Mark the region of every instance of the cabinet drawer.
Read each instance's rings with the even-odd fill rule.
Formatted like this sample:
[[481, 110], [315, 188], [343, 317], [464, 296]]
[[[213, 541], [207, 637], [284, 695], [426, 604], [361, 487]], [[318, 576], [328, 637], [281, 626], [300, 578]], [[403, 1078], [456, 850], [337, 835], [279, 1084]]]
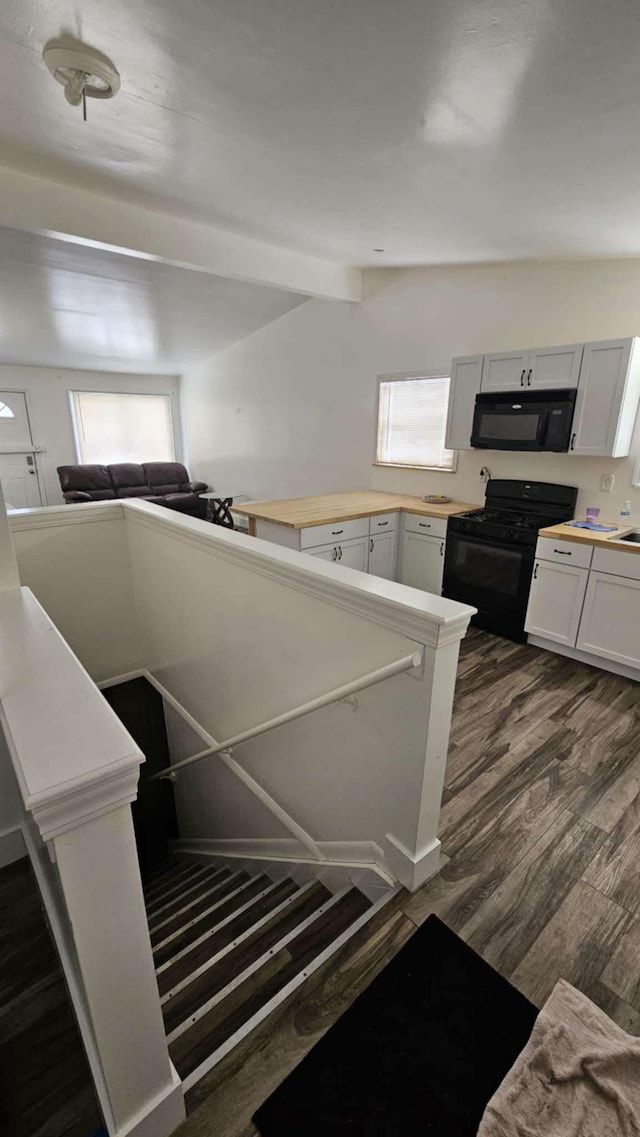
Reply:
[[604, 548], [595, 548], [591, 569], [635, 580], [640, 580], [640, 554]]
[[537, 540], [536, 557], [543, 560], [584, 568], [588, 568], [591, 563], [593, 552], [592, 546], [576, 542], [566, 541], [545, 537]]
[[305, 549], [315, 546], [367, 536], [369, 532], [369, 517], [364, 517], [351, 520], [337, 522], [304, 528], [300, 530], [300, 548]]
[[397, 511], [388, 513], [371, 516], [369, 519], [369, 531], [370, 535], [392, 531], [397, 527], [398, 517]]
[[447, 531], [447, 519], [407, 513], [404, 516], [404, 530], [408, 532], [412, 532], [434, 537], [445, 538]]

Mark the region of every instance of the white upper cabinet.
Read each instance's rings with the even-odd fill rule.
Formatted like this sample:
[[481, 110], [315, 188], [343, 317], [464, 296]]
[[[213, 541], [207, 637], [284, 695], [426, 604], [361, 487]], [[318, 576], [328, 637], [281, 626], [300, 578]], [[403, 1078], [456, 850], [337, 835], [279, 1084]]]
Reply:
[[573, 430], [569, 453], [580, 456], [625, 457], [629, 452], [640, 393], [640, 357], [635, 338], [613, 341], [601, 341], [585, 345], [573, 423]]
[[471, 449], [470, 441], [475, 405], [475, 399], [481, 388], [483, 357], [478, 355], [453, 358], [451, 366], [451, 379], [446, 434], [446, 445], [448, 449], [455, 450]]
[[484, 356], [481, 391], [511, 391], [532, 389], [577, 388], [583, 351], [583, 344], [572, 344], [536, 349], [496, 353]]
[[524, 388], [529, 365], [529, 351], [512, 351], [489, 354], [484, 356], [481, 384], [481, 391], [513, 391]]
[[524, 386], [534, 389], [574, 388], [578, 387], [584, 344], [573, 344], [529, 351], [529, 362]]

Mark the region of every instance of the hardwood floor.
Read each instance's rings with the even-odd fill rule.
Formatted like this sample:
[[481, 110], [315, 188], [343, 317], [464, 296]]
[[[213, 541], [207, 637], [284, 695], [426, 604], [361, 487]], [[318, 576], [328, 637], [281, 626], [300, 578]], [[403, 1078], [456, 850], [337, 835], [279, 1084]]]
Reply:
[[537, 1005], [542, 1004], [561, 975], [586, 993], [626, 1030], [640, 1035], [640, 880], [640, 685], [528, 645], [517, 645], [472, 629], [462, 646], [440, 831], [444, 851], [450, 858], [440, 874], [412, 896], [402, 893], [372, 927], [366, 928], [188, 1095], [189, 1117], [179, 1133], [183, 1137], [250, 1137], [257, 1132], [249, 1120], [255, 1110], [427, 917], [433, 911]]
[[0, 870], [0, 1099], [0, 1134], [5, 1137], [89, 1137], [101, 1127], [101, 1119], [89, 1070], [57, 956], [41, 907], [39, 891], [27, 857]]

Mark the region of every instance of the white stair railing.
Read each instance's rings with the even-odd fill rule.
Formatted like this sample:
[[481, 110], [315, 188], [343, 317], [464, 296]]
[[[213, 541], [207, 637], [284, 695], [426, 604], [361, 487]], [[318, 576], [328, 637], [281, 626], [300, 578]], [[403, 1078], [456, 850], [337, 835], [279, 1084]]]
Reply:
[[350, 682], [342, 685], [273, 718], [237, 734], [223, 742], [210, 747], [154, 774], [150, 780], [163, 779], [174, 781], [178, 772], [192, 765], [217, 754], [231, 755], [233, 747], [267, 733], [283, 725], [301, 718], [319, 709], [350, 698], [356, 693], [402, 673], [421, 666], [421, 653], [415, 652], [365, 674]]

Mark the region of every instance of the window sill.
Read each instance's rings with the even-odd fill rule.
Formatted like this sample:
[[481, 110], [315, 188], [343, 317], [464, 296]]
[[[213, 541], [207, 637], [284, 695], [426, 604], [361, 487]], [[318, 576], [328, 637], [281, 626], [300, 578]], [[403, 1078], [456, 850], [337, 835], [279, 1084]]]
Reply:
[[408, 465], [396, 463], [390, 463], [374, 462], [372, 466], [383, 469], [403, 469], [417, 471], [437, 472], [443, 474], [454, 474], [456, 471], [455, 464], [453, 468], [447, 468], [435, 466], [428, 466]]

